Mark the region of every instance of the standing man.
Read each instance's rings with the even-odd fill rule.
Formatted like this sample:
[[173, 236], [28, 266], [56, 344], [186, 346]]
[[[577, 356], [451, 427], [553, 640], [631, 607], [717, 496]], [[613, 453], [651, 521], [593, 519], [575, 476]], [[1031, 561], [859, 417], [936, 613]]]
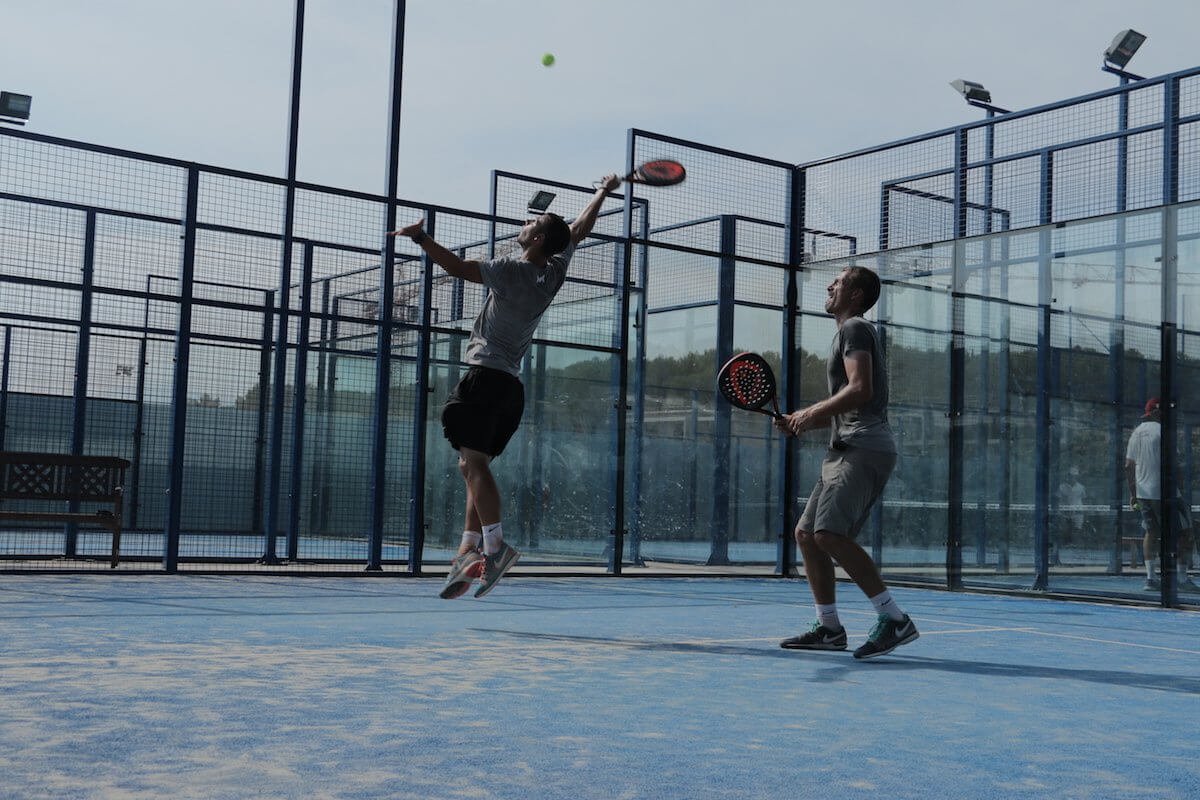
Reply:
[[1191, 561], [1190, 514], [1178, 489], [1174, 501], [1163, 503], [1161, 489], [1161, 400], [1153, 396], [1146, 403], [1142, 422], [1132, 432], [1127, 446], [1125, 470], [1132, 508], [1140, 510], [1144, 532], [1143, 546], [1147, 577], [1145, 590], [1157, 590], [1161, 586], [1155, 575], [1156, 554], [1160, 551], [1158, 542], [1164, 513], [1174, 513], [1178, 534], [1177, 585], [1180, 590], [1200, 591], [1190, 579], [1187, 571]]
[[467, 372], [447, 398], [442, 413], [443, 433], [459, 454], [459, 468], [466, 485], [465, 523], [458, 555], [454, 558], [440, 597], [450, 599], [462, 595], [469, 587], [478, 562], [483, 561], [476, 598], [486, 595], [519, 558], [520, 553], [503, 540], [500, 494], [489, 463], [502, 452], [519, 425], [524, 407], [524, 389], [519, 379], [520, 367], [539, 321], [563, 284], [575, 246], [590, 233], [606, 195], [621, 183], [617, 175], [607, 175], [579, 217], [569, 225], [557, 214], [547, 213], [526, 222], [515, 239], [522, 253], [485, 261], [465, 261], [439, 244], [423, 231], [423, 219], [388, 234], [410, 237], [430, 258], [453, 277], [484, 285], [490, 291], [473, 326], [466, 352]]
[[882, 656], [920, 636], [916, 627], [888, 591], [872, 558], [854, 541], [884, 488], [896, 462], [896, 446], [887, 420], [888, 382], [884, 358], [873, 325], [862, 318], [880, 296], [880, 278], [869, 269], [853, 266], [841, 272], [827, 288], [826, 312], [834, 316], [837, 326], [827, 363], [829, 398], [776, 420], [777, 427], [793, 435], [828, 426], [832, 437], [818, 479], [796, 528], [794, 537], [803, 555], [804, 567], [816, 605], [817, 619], [809, 631], [780, 642], [783, 648], [811, 650], [845, 650], [848, 640], [836, 610], [835, 559], [870, 600], [879, 616], [865, 643], [853, 652], [860, 659]]

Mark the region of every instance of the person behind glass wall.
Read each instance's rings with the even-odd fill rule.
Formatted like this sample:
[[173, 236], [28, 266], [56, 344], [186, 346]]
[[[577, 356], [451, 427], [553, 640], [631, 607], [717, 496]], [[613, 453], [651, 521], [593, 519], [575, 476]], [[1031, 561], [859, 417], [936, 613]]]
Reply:
[[1155, 565], [1164, 514], [1171, 513], [1177, 529], [1177, 551], [1178, 589], [1188, 591], [1200, 591], [1200, 587], [1191, 581], [1187, 571], [1191, 562], [1191, 515], [1177, 487], [1174, 499], [1164, 503], [1161, 494], [1161, 400], [1153, 396], [1146, 403], [1142, 422], [1132, 431], [1127, 447], [1125, 467], [1131, 507], [1140, 512], [1144, 533], [1143, 545], [1147, 577], [1145, 590], [1154, 590], [1159, 588]]

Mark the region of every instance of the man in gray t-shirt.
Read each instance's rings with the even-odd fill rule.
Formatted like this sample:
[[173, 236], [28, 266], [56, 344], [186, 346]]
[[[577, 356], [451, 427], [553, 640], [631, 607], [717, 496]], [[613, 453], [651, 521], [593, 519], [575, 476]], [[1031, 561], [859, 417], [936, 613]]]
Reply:
[[783, 648], [809, 650], [845, 650], [848, 639], [836, 613], [835, 559], [874, 605], [879, 618], [864, 644], [853, 653], [857, 659], [884, 655], [920, 636], [914, 624], [893, 599], [871, 557], [854, 540], [884, 488], [897, 460], [895, 442], [887, 420], [888, 380], [884, 357], [874, 326], [860, 316], [876, 304], [881, 288], [878, 276], [869, 269], [855, 266], [842, 271], [827, 288], [826, 312], [835, 318], [837, 326], [827, 363], [829, 397], [775, 422], [780, 429], [792, 435], [830, 426], [830, 446], [821, 465], [821, 472], [794, 532], [816, 606], [817, 620], [808, 631], [780, 642]]
[[490, 468], [490, 461], [501, 453], [519, 425], [524, 406], [524, 389], [517, 375], [537, 325], [565, 281], [567, 269], [576, 245], [590, 233], [606, 196], [621, 183], [617, 175], [608, 175], [599, 182], [599, 188], [577, 219], [569, 225], [559, 215], [547, 213], [527, 221], [516, 238], [521, 254], [484, 261], [466, 261], [440, 245], [423, 231], [423, 219], [388, 234], [410, 237], [430, 258], [452, 276], [487, 287], [488, 294], [473, 327], [466, 351], [467, 372], [449, 395], [441, 415], [445, 436], [459, 453], [459, 468], [466, 484], [466, 511], [461, 543], [440, 595], [447, 600], [464, 594], [475, 577], [481, 578], [475, 597], [484, 596], [518, 559], [520, 553], [503, 540], [500, 493]]

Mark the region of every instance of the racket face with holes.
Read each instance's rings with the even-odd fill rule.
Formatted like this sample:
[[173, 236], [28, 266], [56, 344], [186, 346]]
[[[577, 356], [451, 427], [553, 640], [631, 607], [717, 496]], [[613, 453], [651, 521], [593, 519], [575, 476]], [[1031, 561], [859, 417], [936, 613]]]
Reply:
[[640, 166], [626, 177], [626, 181], [640, 183], [653, 186], [666, 186], [678, 184], [686, 178], [686, 171], [683, 165], [677, 161], [664, 159], [646, 162]]
[[736, 355], [727, 362], [718, 373], [718, 389], [729, 403], [742, 409], [766, 413], [778, 418], [780, 415], [777, 410], [773, 412], [763, 408], [769, 403], [777, 406], [776, 395], [777, 387], [774, 374], [769, 364], [760, 356], [754, 353], [743, 352]]

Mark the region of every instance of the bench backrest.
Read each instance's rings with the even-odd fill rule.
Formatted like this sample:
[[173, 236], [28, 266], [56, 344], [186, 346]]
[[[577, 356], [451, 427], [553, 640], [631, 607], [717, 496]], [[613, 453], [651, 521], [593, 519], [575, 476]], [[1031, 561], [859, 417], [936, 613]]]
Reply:
[[0, 452], [0, 499], [49, 500], [112, 501], [122, 489], [126, 470], [131, 464], [127, 459], [104, 456], [82, 456], [46, 453], [8, 452]]

